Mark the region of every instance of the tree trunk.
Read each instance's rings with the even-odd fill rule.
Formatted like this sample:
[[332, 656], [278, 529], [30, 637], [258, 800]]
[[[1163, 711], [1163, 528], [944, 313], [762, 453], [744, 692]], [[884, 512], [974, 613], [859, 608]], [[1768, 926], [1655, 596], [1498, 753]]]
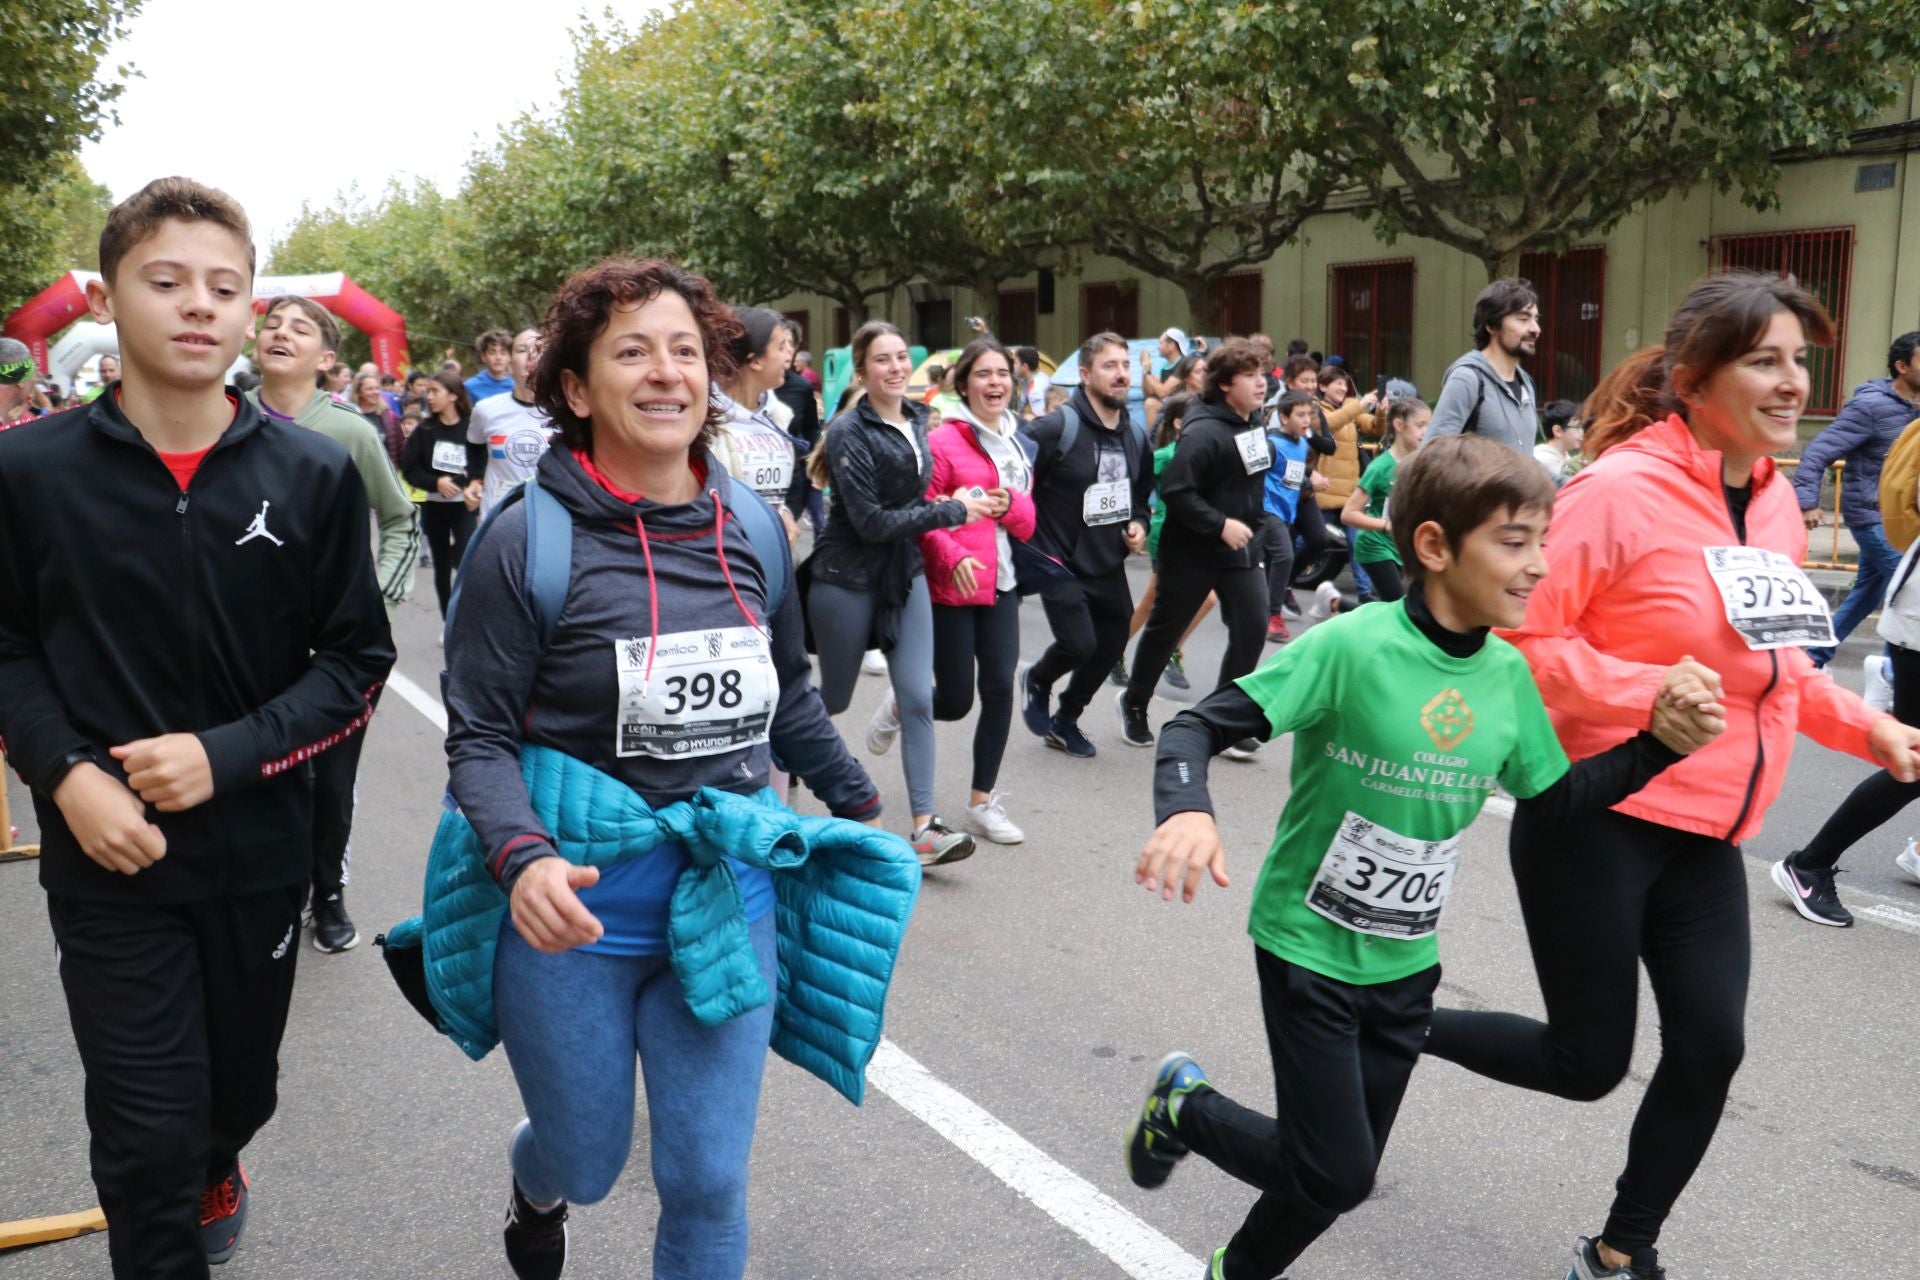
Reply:
[[[970, 286], [974, 296], [975, 314], [984, 319], [989, 333], [997, 333], [999, 321], [999, 293], [1000, 279], [997, 275], [983, 272], [972, 279]], [[968, 342], [975, 336], [969, 331], [965, 336]]]
[[1489, 284], [1494, 280], [1518, 277], [1522, 252], [1520, 247], [1510, 247], [1503, 250], [1488, 246], [1480, 257], [1487, 271]]
[[1194, 336], [1207, 334], [1212, 326], [1212, 278], [1204, 274], [1177, 280], [1186, 298], [1189, 311], [1189, 335]]

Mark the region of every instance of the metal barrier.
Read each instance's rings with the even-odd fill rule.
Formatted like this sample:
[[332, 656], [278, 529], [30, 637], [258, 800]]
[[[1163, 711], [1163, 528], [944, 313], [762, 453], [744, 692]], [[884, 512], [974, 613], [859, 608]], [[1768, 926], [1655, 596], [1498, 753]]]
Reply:
[[[1827, 517], [1830, 536], [1827, 560], [1816, 559], [1813, 545], [1814, 531], [1810, 531], [1808, 554], [1801, 567], [1809, 569], [1834, 570], [1858, 570], [1857, 553], [1855, 560], [1842, 560], [1840, 552], [1840, 533], [1843, 523], [1840, 514], [1840, 498], [1841, 482], [1844, 478], [1845, 460], [1841, 459], [1831, 464], [1829, 469], [1833, 474], [1831, 511], [1822, 508], [1823, 517]], [[1800, 459], [1796, 457], [1778, 459], [1780, 467], [1797, 470]]]

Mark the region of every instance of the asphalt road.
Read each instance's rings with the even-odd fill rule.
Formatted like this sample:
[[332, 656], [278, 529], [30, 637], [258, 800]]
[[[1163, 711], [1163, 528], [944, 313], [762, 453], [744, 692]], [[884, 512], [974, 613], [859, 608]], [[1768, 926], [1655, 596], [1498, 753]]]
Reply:
[[[857, 1110], [795, 1067], [770, 1059], [753, 1167], [751, 1276], [1105, 1280], [1130, 1274], [1188, 1280], [1235, 1228], [1253, 1193], [1195, 1160], [1155, 1194], [1133, 1189], [1120, 1162], [1122, 1133], [1151, 1064], [1170, 1047], [1193, 1051], [1220, 1087], [1256, 1105], [1273, 1097], [1245, 923], [1248, 886], [1287, 788], [1284, 745], [1213, 770], [1236, 883], [1187, 907], [1164, 904], [1132, 885], [1131, 863], [1150, 826], [1149, 754], [1123, 745], [1108, 692], [1085, 719], [1101, 755], [1084, 763], [1045, 749], [1016, 723], [1002, 783], [1029, 840], [929, 874], [889, 1004], [888, 1035], [896, 1049], [1032, 1146], [1025, 1148], [971, 1111], [947, 1126], [965, 1150], [895, 1098], [926, 1108], [927, 1089], [893, 1083]], [[1920, 1114], [1911, 1073], [1920, 1015], [1907, 983], [1920, 964], [1920, 890], [1889, 867], [1907, 832], [1898, 822], [1848, 862], [1848, 900], [1891, 907], [1847, 932], [1802, 923], [1767, 882], [1764, 865], [1814, 829], [1867, 768], [1802, 741], [1785, 796], [1749, 852], [1756, 955], [1747, 1056], [1714, 1148], [1671, 1222], [1662, 1247], [1673, 1277], [1876, 1277], [1908, 1271], [1920, 1230]], [[282, 1067], [280, 1113], [246, 1154], [256, 1197], [244, 1245], [223, 1280], [506, 1276], [498, 1237], [507, 1132], [521, 1112], [502, 1054], [475, 1065], [430, 1032], [394, 991], [376, 950], [366, 943], [338, 958], [305, 951]], [[1292, 1274], [1326, 1280], [1400, 1275], [1560, 1279], [1571, 1235], [1599, 1226], [1661, 1032], [1645, 999], [1632, 1078], [1608, 1099], [1584, 1106], [1509, 1090], [1437, 1061], [1417, 1071], [1373, 1198], [1324, 1237]], [[0, 1220], [90, 1207], [80, 1073], [56, 979], [43, 902], [29, 863], [0, 867]], [[445, 774], [437, 729], [403, 698], [388, 696], [368, 732], [350, 901], [364, 938], [418, 909], [419, 880]], [[1443, 928], [1444, 1001], [1532, 1011], [1539, 1007], [1504, 856], [1507, 823], [1491, 812], [1468, 835], [1464, 875]], [[605, 1203], [575, 1212], [573, 1277], [646, 1276], [655, 1209], [643, 1156]], [[0, 1255], [0, 1280], [104, 1276], [103, 1237]], [[440, 660], [428, 582], [398, 624], [402, 673], [431, 690]], [[970, 724], [940, 726], [942, 804], [960, 806]], [[894, 816], [904, 813], [903, 778], [893, 758], [870, 762]], [[1209, 621], [1189, 648], [1196, 675], [1217, 663], [1222, 632]], [[844, 724], [854, 743], [885, 682], [866, 679]], [[1025, 613], [1027, 655], [1044, 647], [1044, 622], [1036, 606]], [[1851, 643], [1840, 674], [1856, 682], [1863, 641]]]

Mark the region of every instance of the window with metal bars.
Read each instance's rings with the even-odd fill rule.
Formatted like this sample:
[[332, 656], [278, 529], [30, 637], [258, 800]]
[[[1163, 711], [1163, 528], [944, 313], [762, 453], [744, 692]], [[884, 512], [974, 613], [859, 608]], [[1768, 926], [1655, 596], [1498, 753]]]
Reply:
[[1833, 320], [1836, 335], [1833, 347], [1811, 347], [1808, 360], [1811, 386], [1806, 412], [1811, 415], [1836, 414], [1844, 398], [1843, 376], [1855, 228], [1839, 227], [1808, 230], [1718, 237], [1712, 242], [1711, 257], [1717, 271], [1753, 270], [1791, 277], [1819, 299]]
[[1541, 335], [1534, 357], [1526, 363], [1541, 403], [1561, 399], [1582, 402], [1600, 378], [1606, 256], [1604, 248], [1593, 245], [1557, 254], [1531, 253], [1522, 255], [1519, 274], [1530, 281], [1539, 299]]
[[1210, 284], [1210, 331], [1221, 336], [1249, 336], [1262, 328], [1262, 273], [1258, 271], [1233, 273], [1216, 279]]
[[1412, 370], [1413, 297], [1415, 268], [1411, 259], [1333, 265], [1330, 269], [1329, 315], [1329, 352], [1342, 354], [1358, 392], [1371, 391], [1378, 376], [1411, 378]]

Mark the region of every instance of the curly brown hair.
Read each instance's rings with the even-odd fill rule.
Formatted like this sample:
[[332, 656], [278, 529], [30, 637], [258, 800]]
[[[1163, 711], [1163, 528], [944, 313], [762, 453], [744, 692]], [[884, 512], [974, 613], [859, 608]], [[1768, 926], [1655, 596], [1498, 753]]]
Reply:
[[1229, 338], [1208, 354], [1202, 401], [1214, 404], [1223, 403], [1227, 387], [1235, 377], [1248, 372], [1265, 372], [1265, 361], [1249, 339]]
[[[609, 258], [568, 278], [554, 294], [541, 328], [542, 352], [530, 379], [535, 404], [546, 413], [568, 446], [592, 453], [592, 421], [576, 416], [564, 393], [562, 373], [570, 371], [583, 382], [587, 379], [588, 350], [610, 322], [616, 307], [643, 305], [669, 290], [683, 297], [691, 310], [701, 337], [710, 388], [735, 376], [734, 345], [744, 335], [731, 307], [720, 299], [708, 279], [662, 259]], [[710, 398], [701, 440], [710, 441], [723, 415]]]

